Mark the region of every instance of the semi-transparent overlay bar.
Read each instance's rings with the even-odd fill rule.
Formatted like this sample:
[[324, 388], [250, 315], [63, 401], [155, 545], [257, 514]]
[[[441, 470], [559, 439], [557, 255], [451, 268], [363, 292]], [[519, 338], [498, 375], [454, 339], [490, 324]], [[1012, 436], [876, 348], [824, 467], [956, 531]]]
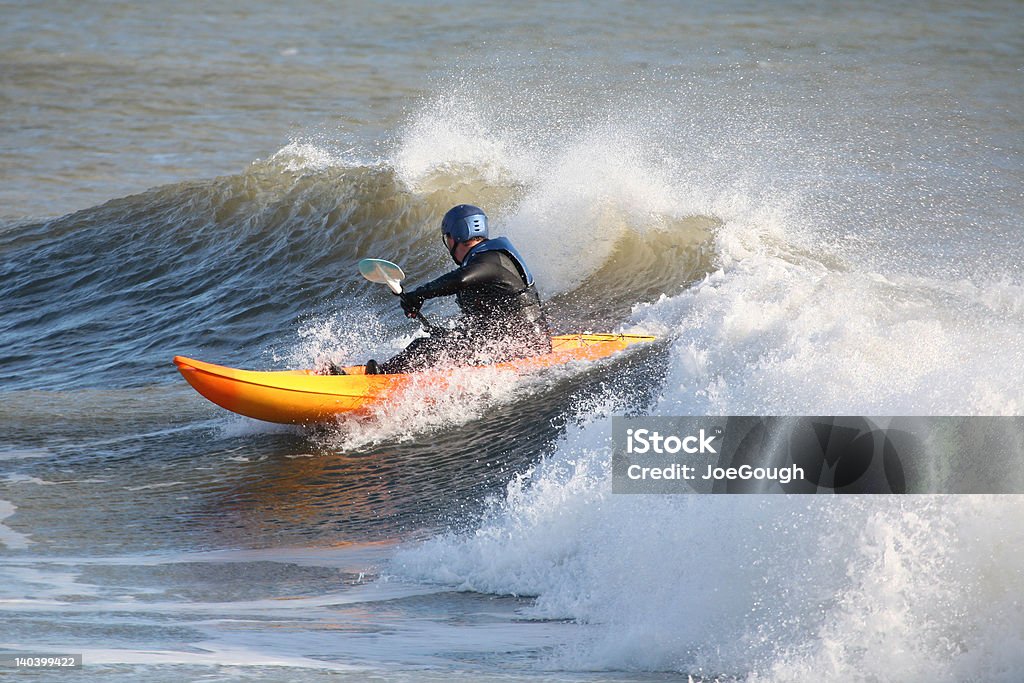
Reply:
[[713, 416], [613, 417], [613, 493], [628, 494], [731, 493], [872, 494], [960, 493], [981, 494], [1024, 494], [1024, 417]]

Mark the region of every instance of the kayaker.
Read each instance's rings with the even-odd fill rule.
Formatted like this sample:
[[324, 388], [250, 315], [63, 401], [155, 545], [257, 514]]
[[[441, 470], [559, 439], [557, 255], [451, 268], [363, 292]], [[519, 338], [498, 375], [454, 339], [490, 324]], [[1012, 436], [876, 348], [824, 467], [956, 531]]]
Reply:
[[487, 217], [481, 209], [473, 205], [461, 204], [447, 211], [441, 223], [441, 237], [446, 249], [459, 267], [413, 290], [400, 295], [402, 308], [407, 317], [415, 318], [426, 300], [454, 294], [463, 315], [454, 326], [445, 328], [432, 327], [428, 336], [415, 339], [398, 355], [381, 364], [371, 359], [366, 366], [366, 374], [386, 374], [416, 371], [440, 363], [467, 365], [498, 362], [545, 353], [551, 350], [550, 333], [532, 276], [521, 255], [507, 237], [489, 238]]

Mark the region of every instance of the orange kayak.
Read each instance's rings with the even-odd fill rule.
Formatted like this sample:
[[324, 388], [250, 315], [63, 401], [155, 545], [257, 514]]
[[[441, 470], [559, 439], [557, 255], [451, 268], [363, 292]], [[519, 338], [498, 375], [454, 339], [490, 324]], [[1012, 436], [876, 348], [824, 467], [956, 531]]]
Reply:
[[[419, 373], [383, 375], [365, 375], [363, 366], [345, 367], [346, 375], [317, 375], [312, 370], [262, 371], [239, 370], [178, 356], [173, 361], [185, 379], [204, 397], [229, 411], [260, 420], [281, 423], [308, 424], [327, 421], [339, 415], [365, 415], [414, 386], [443, 391], [449, 387], [451, 372], [436, 370]], [[482, 370], [524, 373], [580, 360], [593, 360], [606, 357], [631, 345], [655, 340], [652, 336], [620, 334], [573, 334], [553, 336], [551, 353], [478, 368], [460, 368], [458, 373]]]

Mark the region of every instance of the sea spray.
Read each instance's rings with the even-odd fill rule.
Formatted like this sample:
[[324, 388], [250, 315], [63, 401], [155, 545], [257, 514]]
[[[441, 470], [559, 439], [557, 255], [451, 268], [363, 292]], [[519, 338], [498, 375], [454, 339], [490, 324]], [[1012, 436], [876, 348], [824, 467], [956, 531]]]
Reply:
[[980, 675], [1006, 681], [1015, 665], [1009, 657], [1023, 634], [1018, 594], [1024, 586], [1024, 572], [1008, 552], [1024, 535], [1016, 496], [809, 497], [797, 496], [616, 496], [608, 491], [609, 448], [600, 419], [570, 431], [557, 453], [511, 484], [503, 500], [496, 500], [472, 533], [448, 534], [398, 552], [393, 563], [402, 575], [481, 592], [536, 596], [525, 616], [577, 621], [578, 633], [542, 666], [556, 668], [670, 670], [713, 677], [725, 674], [765, 681], [830, 680], [971, 680]]
[[[618, 496], [610, 493], [610, 425], [602, 410], [595, 410], [526, 475], [513, 481], [467, 533], [459, 528], [396, 553], [393, 567], [400, 576], [486, 593], [533, 596], [525, 616], [573, 620], [579, 628], [540, 668], [674, 671], [708, 677], [767, 680], [1007, 680], [1018, 664], [1014, 648], [1024, 625], [1016, 599], [1022, 566], [997, 549], [1023, 532], [1017, 497], [783, 497]], [[759, 144], [730, 148], [728, 170], [722, 167], [723, 134], [684, 138], [682, 148], [704, 145], [704, 154], [666, 154], [654, 165], [636, 164], [626, 127], [586, 126], [602, 143], [577, 146], [588, 135], [560, 132], [545, 139], [553, 168], [571, 166], [576, 149], [603, 150], [593, 175], [533, 172], [523, 178], [517, 202], [501, 209], [507, 224], [552, 246], [563, 233], [569, 241], [540, 251], [540, 268], [557, 271], [581, 243], [593, 247], [572, 263], [591, 274], [608, 255], [607, 243], [650, 240], [652, 226], [687, 214], [713, 217], [709, 268], [694, 285], [635, 303], [629, 320], [670, 340], [667, 374], [652, 414], [1012, 414], [1019, 412], [1024, 350], [1019, 332], [1024, 325], [1017, 286], [980, 277], [935, 278], [931, 266], [914, 273], [921, 249], [881, 267], [876, 246], [861, 239], [861, 223], [886, 220], [885, 202], [862, 197], [856, 211], [843, 213], [846, 202], [828, 202], [862, 172], [844, 145], [829, 146], [775, 120], [748, 127], [734, 102], [730, 129], [744, 140], [761, 135]], [[908, 234], [946, 220], [942, 211], [925, 215], [905, 206], [899, 224], [915, 223]], [[616, 194], [618, 171], [647, 186]], [[578, 283], [574, 273], [554, 275], [555, 290]], [[645, 197], [646, 222], [630, 197]], [[971, 537], [957, 534], [959, 527], [977, 529]]]

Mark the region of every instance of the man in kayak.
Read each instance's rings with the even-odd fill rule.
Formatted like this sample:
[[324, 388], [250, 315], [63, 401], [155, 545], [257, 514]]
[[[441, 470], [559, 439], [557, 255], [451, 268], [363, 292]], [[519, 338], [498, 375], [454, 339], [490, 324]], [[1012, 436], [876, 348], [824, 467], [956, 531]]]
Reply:
[[401, 294], [401, 306], [407, 317], [416, 318], [426, 299], [455, 295], [463, 316], [454, 328], [431, 328], [430, 336], [417, 338], [397, 356], [381, 364], [372, 360], [367, 363], [366, 374], [383, 374], [413, 372], [440, 363], [468, 365], [503, 361], [545, 353], [551, 350], [550, 333], [531, 274], [522, 256], [506, 237], [490, 238], [486, 214], [476, 206], [461, 204], [446, 212], [441, 224], [442, 241], [458, 268], [418, 288]]

